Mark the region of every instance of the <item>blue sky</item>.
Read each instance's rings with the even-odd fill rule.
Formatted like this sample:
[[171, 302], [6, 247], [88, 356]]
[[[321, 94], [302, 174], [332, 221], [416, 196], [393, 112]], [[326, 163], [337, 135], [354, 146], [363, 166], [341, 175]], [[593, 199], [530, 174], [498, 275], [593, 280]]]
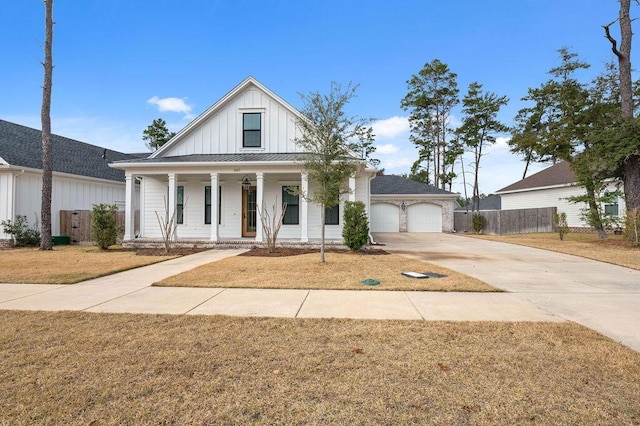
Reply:
[[[163, 117], [172, 130], [179, 130], [250, 74], [295, 107], [301, 107], [299, 93], [328, 91], [331, 81], [360, 83], [358, 97], [348, 107], [350, 113], [375, 118], [377, 156], [388, 173], [405, 173], [418, 155], [409, 140], [407, 113], [398, 106], [407, 92], [406, 81], [426, 64], [437, 57], [457, 73], [461, 97], [471, 82], [479, 81], [486, 89], [511, 98], [499, 116], [507, 124], [511, 124], [529, 87], [536, 87], [548, 78], [546, 72], [557, 63], [556, 50], [566, 45], [593, 66], [586, 77], [596, 74], [613, 56], [601, 26], [615, 20], [619, 9], [617, 0], [552, 0], [366, 1], [274, 1], [58, 0], [54, 5], [54, 82], [52, 108], [52, 128], [58, 134], [124, 152], [146, 151], [141, 134], [154, 118]], [[44, 24], [44, 7], [41, 0], [2, 1], [0, 5], [0, 118], [40, 129], [40, 118]], [[525, 164], [507, 151], [505, 134], [482, 160], [480, 175], [481, 192], [489, 193], [520, 179]], [[634, 4], [631, 15], [640, 16], [640, 11]], [[461, 182], [453, 190], [463, 192]]]

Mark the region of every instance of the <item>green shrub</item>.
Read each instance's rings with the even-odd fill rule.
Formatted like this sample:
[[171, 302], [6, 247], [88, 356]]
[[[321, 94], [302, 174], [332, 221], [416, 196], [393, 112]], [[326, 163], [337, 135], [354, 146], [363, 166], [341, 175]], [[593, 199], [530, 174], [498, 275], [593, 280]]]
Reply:
[[472, 217], [472, 223], [473, 229], [476, 234], [481, 234], [486, 225], [486, 218], [482, 215], [479, 213], [474, 213]]
[[116, 244], [119, 230], [118, 229], [116, 219], [117, 205], [99, 204], [93, 206], [92, 217], [91, 239], [102, 249], [105, 250], [110, 246]]
[[553, 224], [555, 228], [559, 235], [561, 242], [566, 234], [567, 235], [570, 231], [567, 221], [566, 213], [561, 212], [559, 213], [555, 213], [553, 217]]
[[13, 236], [15, 246], [22, 247], [29, 247], [38, 246], [41, 240], [40, 231], [39, 232], [37, 220], [33, 227], [29, 227], [26, 216], [16, 216], [15, 222], [8, 220], [4, 220], [0, 223], [3, 227], [3, 232]]
[[360, 201], [351, 202], [347, 201], [345, 204], [343, 218], [343, 229], [342, 234], [345, 245], [353, 251], [359, 250], [368, 243], [369, 227], [367, 217], [365, 211], [365, 204]]

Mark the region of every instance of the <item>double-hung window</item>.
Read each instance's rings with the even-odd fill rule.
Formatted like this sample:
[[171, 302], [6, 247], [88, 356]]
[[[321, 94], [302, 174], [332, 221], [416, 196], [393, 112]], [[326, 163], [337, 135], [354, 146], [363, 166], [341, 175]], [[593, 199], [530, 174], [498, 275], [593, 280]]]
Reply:
[[177, 189], [177, 205], [176, 212], [177, 224], [183, 224], [184, 222], [184, 186], [178, 186]]
[[299, 225], [299, 195], [297, 195], [298, 190], [298, 186], [282, 186], [282, 196], [283, 204], [286, 204], [286, 209], [285, 214], [283, 220], [283, 225]]
[[[204, 217], [205, 217], [204, 224], [211, 224], [212, 201], [211, 198], [211, 186], [205, 186], [205, 208]], [[217, 202], [218, 214], [218, 224], [221, 225], [221, 196], [222, 188], [220, 185], [218, 188], [218, 198]]]
[[325, 208], [325, 225], [339, 225], [339, 205], [329, 208]]
[[248, 148], [261, 147], [261, 113], [243, 113], [243, 147]]

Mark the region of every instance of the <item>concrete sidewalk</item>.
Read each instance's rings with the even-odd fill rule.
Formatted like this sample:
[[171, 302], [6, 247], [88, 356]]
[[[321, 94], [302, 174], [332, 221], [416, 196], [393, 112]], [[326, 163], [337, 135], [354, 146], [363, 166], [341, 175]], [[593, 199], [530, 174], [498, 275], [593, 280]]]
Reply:
[[457, 293], [381, 291], [371, 289], [359, 291], [198, 288], [151, 287], [152, 283], [203, 264], [240, 254], [243, 250], [212, 250], [71, 285], [0, 284], [0, 309], [57, 311], [70, 310], [94, 312], [214, 315], [316, 318], [394, 319], [413, 320], [488, 321], [560, 321], [561, 319], [507, 293]]

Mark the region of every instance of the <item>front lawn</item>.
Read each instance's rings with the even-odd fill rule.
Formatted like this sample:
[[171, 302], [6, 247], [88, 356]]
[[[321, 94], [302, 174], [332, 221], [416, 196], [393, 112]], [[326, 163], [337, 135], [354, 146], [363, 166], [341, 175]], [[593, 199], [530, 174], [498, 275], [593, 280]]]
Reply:
[[[325, 264], [320, 262], [318, 253], [281, 257], [237, 256], [228, 258], [199, 267], [187, 272], [170, 277], [153, 285], [164, 286], [245, 288], [296, 289], [330, 289], [347, 290], [368, 289], [391, 290], [456, 291], [496, 292], [500, 290], [481, 281], [445, 268], [391, 254], [363, 254], [346, 252], [327, 252]], [[401, 272], [431, 272], [446, 276], [441, 278], [416, 279], [402, 276]], [[373, 278], [381, 283], [375, 286], [365, 286], [360, 281]]]
[[575, 323], [470, 323], [405, 321], [324, 320], [97, 314], [0, 311], [0, 424], [25, 425], [52, 424], [319, 424], [637, 424], [640, 417], [640, 354]]
[[599, 240], [596, 233], [570, 233], [561, 241], [557, 233], [530, 233], [532, 234], [494, 235], [468, 235], [473, 237], [522, 245], [574, 255], [630, 268], [640, 270], [640, 248], [634, 247], [620, 235], [608, 235], [608, 240]]
[[70, 284], [170, 259], [176, 256], [139, 256], [133, 251], [110, 250], [102, 251], [94, 246], [56, 246], [50, 251], [41, 251], [36, 248], [17, 248], [0, 250], [0, 283], [66, 284]]

